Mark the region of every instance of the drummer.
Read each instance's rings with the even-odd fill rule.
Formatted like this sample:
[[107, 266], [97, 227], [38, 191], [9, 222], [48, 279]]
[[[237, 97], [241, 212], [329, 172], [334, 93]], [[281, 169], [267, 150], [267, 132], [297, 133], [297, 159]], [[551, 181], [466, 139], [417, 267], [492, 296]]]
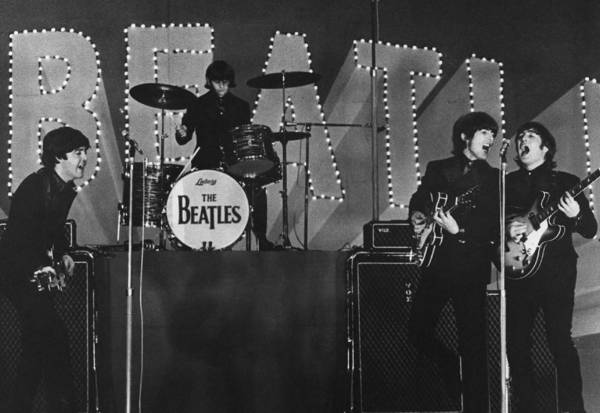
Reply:
[[[230, 89], [236, 86], [234, 70], [228, 63], [222, 60], [216, 60], [208, 66], [205, 76], [206, 80], [205, 86], [209, 91], [196, 99], [188, 107], [183, 117], [181, 126], [177, 127], [175, 136], [178, 144], [183, 145], [190, 141], [195, 132], [196, 138], [196, 145], [199, 150], [192, 162], [193, 167], [199, 169], [220, 169], [233, 162], [233, 143], [230, 131], [235, 127], [246, 124], [250, 124], [251, 112], [248, 102], [230, 93]], [[261, 187], [254, 193], [253, 231], [258, 240], [260, 250], [272, 250], [274, 246], [266, 237], [267, 213], [266, 191]]]

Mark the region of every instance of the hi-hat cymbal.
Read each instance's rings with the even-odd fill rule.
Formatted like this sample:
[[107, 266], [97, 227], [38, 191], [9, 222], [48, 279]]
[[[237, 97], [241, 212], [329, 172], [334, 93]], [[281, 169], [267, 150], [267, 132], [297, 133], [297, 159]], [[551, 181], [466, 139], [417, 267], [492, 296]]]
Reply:
[[247, 85], [251, 87], [263, 89], [280, 89], [284, 87], [287, 88], [297, 87], [315, 83], [322, 77], [316, 73], [297, 71], [292, 71], [290, 72], [280, 72], [267, 74], [253, 78], [247, 81]]
[[271, 141], [275, 142], [276, 141], [283, 142], [281, 143], [292, 141], [304, 139], [308, 139], [312, 134], [305, 132], [285, 131], [287, 132], [276, 132], [271, 134]]
[[141, 103], [158, 109], [175, 110], [179, 110], [186, 109], [196, 96], [194, 94], [183, 88], [171, 85], [155, 83], [146, 83], [137, 85], [130, 90], [130, 95], [136, 100]]

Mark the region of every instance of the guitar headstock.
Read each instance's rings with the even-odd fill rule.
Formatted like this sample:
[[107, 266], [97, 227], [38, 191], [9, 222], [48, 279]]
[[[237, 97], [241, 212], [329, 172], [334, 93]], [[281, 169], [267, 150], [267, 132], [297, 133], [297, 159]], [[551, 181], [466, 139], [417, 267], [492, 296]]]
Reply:
[[481, 187], [480, 185], [474, 185], [461, 194], [456, 198], [456, 205], [471, 207], [474, 205], [474, 196], [480, 191]]

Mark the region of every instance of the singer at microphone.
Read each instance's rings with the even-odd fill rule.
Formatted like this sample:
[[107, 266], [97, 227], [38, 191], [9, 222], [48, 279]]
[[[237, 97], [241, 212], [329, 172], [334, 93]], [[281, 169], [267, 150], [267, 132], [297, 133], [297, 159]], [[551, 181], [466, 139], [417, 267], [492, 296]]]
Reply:
[[[487, 383], [488, 377], [486, 355], [486, 286], [490, 279], [491, 265], [489, 246], [498, 236], [498, 171], [487, 162], [488, 154], [498, 132], [498, 125], [495, 119], [485, 112], [469, 112], [458, 118], [452, 129], [452, 157], [429, 161], [421, 184], [411, 198], [409, 205], [409, 216], [415, 235], [421, 236], [428, 222], [433, 222], [442, 242], [432, 251], [428, 246], [423, 255], [430, 258], [429, 262], [422, 261], [420, 271], [421, 282], [413, 299], [408, 326], [408, 337], [426, 358], [434, 362], [441, 373], [448, 391], [458, 393], [462, 387], [464, 391], [464, 413], [479, 413], [487, 411], [489, 403]], [[437, 337], [436, 330], [443, 309], [447, 304], [452, 305], [456, 316], [456, 333], [460, 341], [469, 344], [459, 347], [460, 362], [455, 352], [447, 348]], [[443, 200], [452, 198], [469, 199], [469, 206]], [[477, 187], [476, 193], [469, 195], [470, 189]]]

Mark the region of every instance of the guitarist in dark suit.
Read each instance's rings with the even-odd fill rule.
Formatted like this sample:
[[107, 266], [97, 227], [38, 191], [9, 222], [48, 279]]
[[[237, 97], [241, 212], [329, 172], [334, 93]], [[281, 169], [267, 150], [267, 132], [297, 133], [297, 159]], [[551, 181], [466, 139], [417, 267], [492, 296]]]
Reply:
[[572, 340], [571, 332], [577, 264], [577, 255], [573, 246], [572, 233], [577, 232], [587, 239], [593, 237], [597, 230], [597, 224], [584, 193], [574, 197], [566, 192], [580, 181], [576, 176], [555, 170], [556, 141], [548, 129], [538, 122], [527, 122], [519, 128], [515, 137], [517, 156], [516, 160], [520, 169], [507, 175], [507, 192], [508, 236], [516, 243], [527, 234], [527, 227], [521, 219], [510, 219], [510, 213], [521, 215], [532, 207], [543, 190], [549, 195], [549, 202], [558, 202], [558, 210], [548, 231], [560, 225], [564, 228], [562, 237], [547, 243], [539, 269], [530, 277], [518, 280], [507, 279], [507, 329], [509, 365], [512, 377], [513, 393], [520, 402], [517, 412], [528, 413], [542, 412], [536, 408], [531, 357], [531, 330], [538, 311], [543, 310], [548, 342], [557, 369], [560, 412], [585, 413], [582, 395], [582, 382], [578, 355]]
[[82, 178], [87, 161], [88, 139], [78, 130], [68, 127], [61, 127], [47, 133], [43, 141], [42, 168], [25, 178], [14, 194], [9, 214], [7, 230], [0, 244], [0, 257], [2, 290], [14, 305], [21, 321], [22, 337], [22, 356], [18, 367], [14, 390], [10, 396], [12, 400], [5, 402], [9, 405], [0, 405], [0, 410], [15, 413], [31, 413], [35, 394], [44, 372], [47, 386], [46, 398], [49, 413], [74, 413], [73, 399], [73, 386], [68, 355], [69, 350], [66, 330], [53, 305], [52, 292], [45, 290], [40, 292], [31, 280], [38, 269], [56, 275], [59, 265], [69, 275], [73, 274], [74, 260], [68, 255], [64, 229], [67, 216], [76, 194], [74, 179]]
[[[422, 268], [421, 281], [413, 303], [409, 325], [410, 336], [417, 348], [438, 365], [450, 393], [455, 395], [459, 382], [459, 362], [456, 354], [435, 338], [435, 328], [442, 310], [450, 300], [453, 304], [459, 339], [459, 352], [462, 359], [462, 387], [465, 413], [480, 413], [488, 411], [485, 311], [486, 285], [490, 279], [492, 243], [497, 237], [498, 210], [497, 181], [498, 171], [486, 162], [488, 152], [494, 141], [498, 128], [496, 121], [485, 112], [473, 112], [462, 116], [455, 123], [453, 129], [453, 157], [430, 162], [418, 190], [411, 198], [409, 216], [416, 234], [420, 233], [427, 224], [432, 220], [443, 229], [443, 241], [437, 249], [430, 266]], [[465, 192], [474, 186], [478, 186], [471, 208], [459, 208], [450, 214], [440, 210], [435, 211], [431, 199], [441, 192], [452, 197]]]

